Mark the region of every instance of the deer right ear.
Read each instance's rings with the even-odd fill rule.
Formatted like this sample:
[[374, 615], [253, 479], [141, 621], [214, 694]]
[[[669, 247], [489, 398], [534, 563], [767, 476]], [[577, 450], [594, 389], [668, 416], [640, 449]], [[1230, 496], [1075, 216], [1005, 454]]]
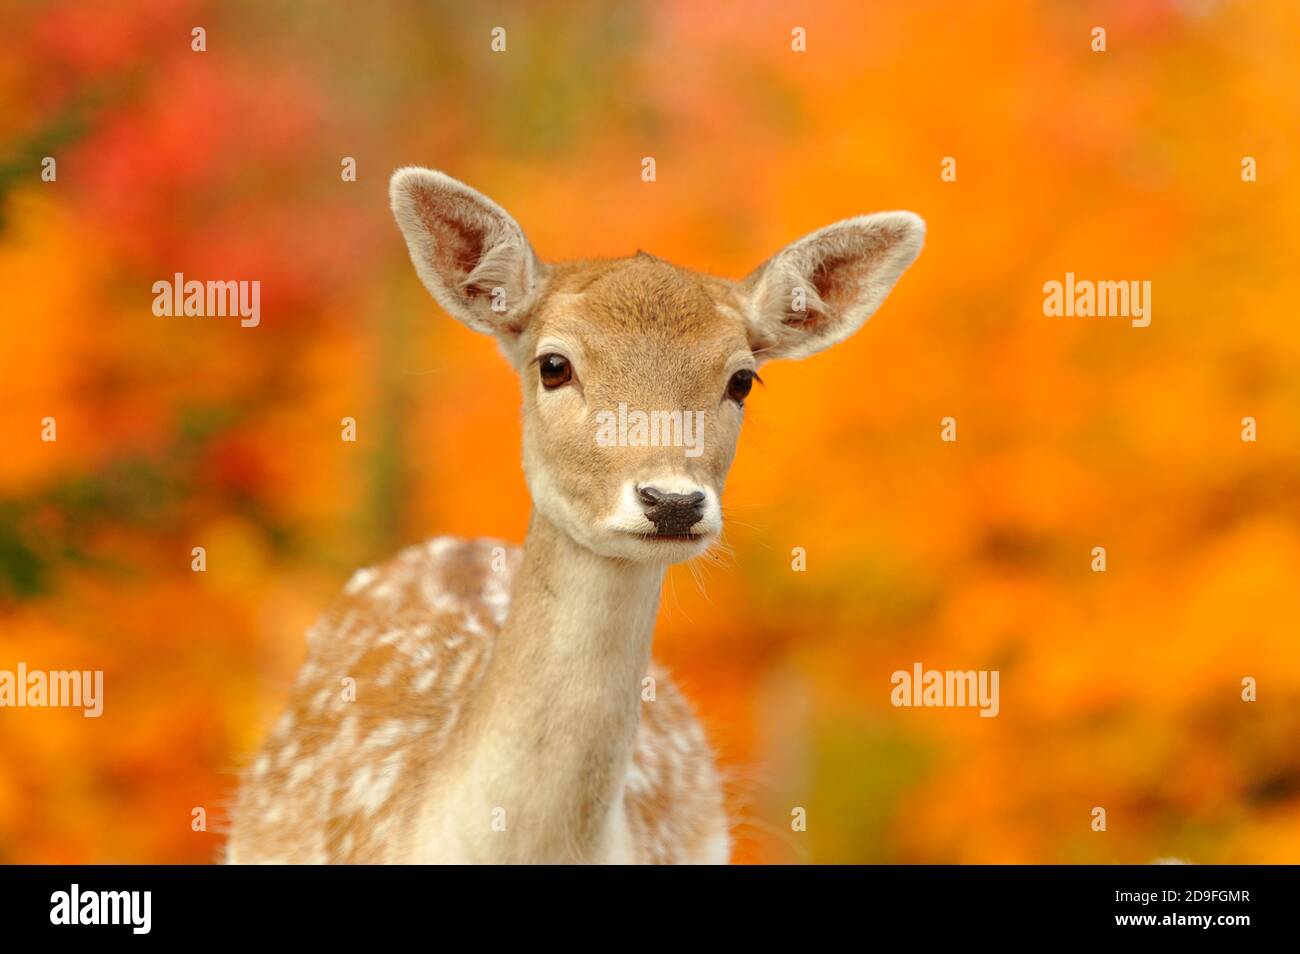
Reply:
[[390, 182], [391, 208], [407, 243], [413, 264], [424, 285], [447, 312], [473, 329], [508, 339], [517, 337], [524, 327], [524, 318], [545, 281], [545, 266], [539, 261], [516, 221], [491, 199], [437, 171], [409, 166], [395, 172]]

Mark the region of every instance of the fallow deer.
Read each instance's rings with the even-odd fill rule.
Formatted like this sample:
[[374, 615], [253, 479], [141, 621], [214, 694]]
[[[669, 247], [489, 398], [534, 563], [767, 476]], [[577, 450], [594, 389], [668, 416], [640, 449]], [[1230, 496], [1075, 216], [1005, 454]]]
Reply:
[[[241, 781], [227, 848], [229, 862], [726, 862], [731, 844], [721, 787], [710, 746], [689, 707], [650, 655], [666, 565], [700, 556], [718, 540], [723, 522], [719, 499], [741, 428], [744, 403], [761, 362], [806, 356], [850, 337], [876, 310], [923, 245], [924, 223], [911, 212], [886, 212], [846, 219], [794, 241], [739, 283], [689, 271], [650, 256], [543, 264], [512, 217], [490, 199], [437, 171], [405, 167], [390, 180], [391, 204], [419, 277], [441, 307], [471, 328], [491, 335], [522, 378], [523, 468], [534, 505], [523, 549], [493, 541], [438, 538], [355, 574], [332, 609], [314, 627], [288, 710]], [[651, 412], [701, 411], [702, 453], [690, 457], [671, 445], [613, 446], [595, 439], [597, 413], [623, 405]]]

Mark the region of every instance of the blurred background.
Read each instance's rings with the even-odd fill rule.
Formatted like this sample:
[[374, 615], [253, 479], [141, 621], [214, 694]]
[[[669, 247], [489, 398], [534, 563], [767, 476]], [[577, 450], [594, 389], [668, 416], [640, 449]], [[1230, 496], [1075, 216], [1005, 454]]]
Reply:
[[[210, 862], [235, 777], [277, 715], [305, 649], [304, 631], [355, 569], [436, 533], [523, 537], [529, 504], [519, 466], [518, 385], [491, 342], [448, 319], [420, 287], [387, 207], [386, 180], [397, 165], [432, 165], [471, 183], [512, 211], [544, 258], [651, 253], [736, 278], [798, 235], [851, 214], [908, 207], [929, 221], [928, 247], [879, 314], [851, 341], [810, 361], [765, 367], [727, 491], [729, 564], [671, 571], [656, 644], [705, 721], [727, 773], [739, 862], [782, 862], [1280, 862], [1300, 862], [1300, 248], [1300, 15], [1293, 0], [1200, 0], [599, 4], [124, 0], [112, 4], [7, 2], [0, 26], [0, 668], [104, 669], [106, 713], [0, 709], [0, 862]], [[918, 660], [928, 668], [1001, 670], [1001, 715], [890, 706], [890, 674]], [[1042, 284], [1069, 271], [1082, 278], [1151, 280], [1153, 321], [1044, 318]], [[151, 284], [173, 276], [262, 281], [261, 327], [224, 319], [154, 317]], [[191, 572], [191, 547], [206, 546], [208, 572]], [[1090, 571], [1092, 547], [1107, 547], [1108, 572]], [[340, 441], [342, 417], [357, 418], [358, 442]], [[1242, 417], [1258, 419], [1259, 441], [1241, 441]], [[57, 443], [39, 440], [43, 417], [57, 418]], [[791, 573], [791, 548], [807, 549], [807, 572]], [[1108, 809], [1108, 831], [1090, 830], [1092, 807]], [[1256, 157], [1258, 182], [1241, 181], [1242, 157]], [[57, 158], [57, 182], [40, 180], [42, 157]], [[1258, 679], [1258, 702], [1240, 700], [1244, 677]], [[946, 416], [958, 421], [957, 443], [938, 439]], [[1091, 51], [1093, 27], [1107, 28], [1107, 52]], [[507, 52], [491, 52], [494, 26], [506, 27]], [[208, 810], [209, 831], [191, 830], [193, 808]], [[644, 156], [657, 159], [657, 182], [641, 181]], [[807, 810], [807, 832], [791, 831], [792, 808]], [[957, 181], [940, 181], [942, 158], [956, 159]], [[191, 51], [193, 27], [207, 30], [207, 52]], [[357, 182], [341, 181], [343, 157], [356, 159]], [[793, 28], [806, 30], [806, 53], [791, 50]]]

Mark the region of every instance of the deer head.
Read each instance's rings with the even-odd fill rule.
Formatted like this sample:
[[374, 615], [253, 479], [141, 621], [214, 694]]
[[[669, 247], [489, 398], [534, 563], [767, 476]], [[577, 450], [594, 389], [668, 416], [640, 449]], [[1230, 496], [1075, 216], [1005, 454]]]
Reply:
[[718, 537], [722, 523], [720, 497], [738, 439], [746, 398], [763, 362], [811, 355], [849, 337], [872, 315], [922, 248], [925, 224], [913, 212], [886, 212], [846, 219], [807, 235], [778, 252], [740, 283], [681, 269], [642, 253], [627, 259], [546, 264], [538, 258], [517, 222], [492, 200], [440, 172], [408, 167], [395, 173], [389, 185], [392, 207], [420, 279], [445, 311], [475, 330], [493, 335], [522, 379], [524, 471], [536, 510], [575, 541], [600, 555], [642, 562], [678, 562], [700, 554]]

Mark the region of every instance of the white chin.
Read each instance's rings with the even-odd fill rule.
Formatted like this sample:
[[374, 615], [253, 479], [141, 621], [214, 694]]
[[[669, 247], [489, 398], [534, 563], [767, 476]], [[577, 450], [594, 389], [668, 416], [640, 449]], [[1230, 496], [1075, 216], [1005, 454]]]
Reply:
[[639, 562], [676, 563], [691, 559], [705, 552], [716, 537], [711, 533], [701, 534], [688, 537], [660, 537], [620, 531], [612, 531], [601, 535], [595, 549], [604, 555]]

